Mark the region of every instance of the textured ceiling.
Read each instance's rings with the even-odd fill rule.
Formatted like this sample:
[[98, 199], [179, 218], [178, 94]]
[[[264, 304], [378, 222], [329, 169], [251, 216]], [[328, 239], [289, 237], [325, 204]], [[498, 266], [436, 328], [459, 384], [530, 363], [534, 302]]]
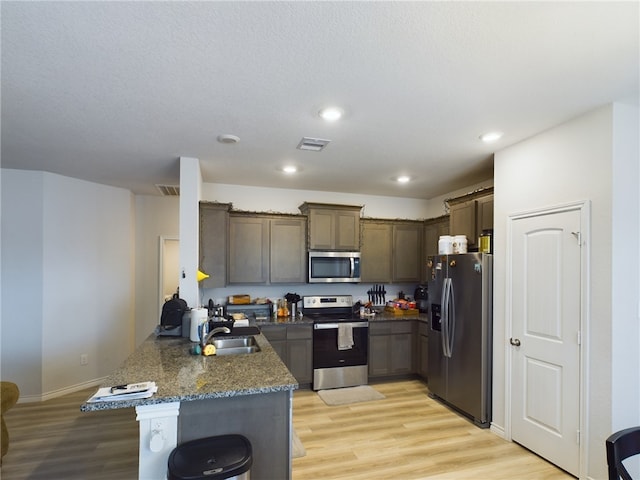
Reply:
[[[2, 2], [1, 6], [2, 48], [2, 167], [36, 169], [130, 189], [136, 193], [158, 194], [154, 184], [178, 184], [179, 156], [199, 157], [206, 182], [428, 198], [492, 177], [492, 153], [596, 107], [615, 100], [638, 102], [639, 64], [639, 2], [235, 2]], [[338, 123], [326, 124], [316, 115], [319, 109], [331, 103], [343, 107], [346, 116]], [[299, 151], [295, 147], [303, 136], [332, 140], [322, 152]], [[502, 140], [490, 146], [480, 143], [478, 136], [491, 128], [506, 132]], [[236, 145], [222, 144], [215, 139], [221, 134], [234, 134], [242, 139]], [[296, 176], [285, 176], [278, 168], [293, 162], [302, 170]], [[400, 173], [416, 177], [409, 185], [397, 185], [390, 179]]]

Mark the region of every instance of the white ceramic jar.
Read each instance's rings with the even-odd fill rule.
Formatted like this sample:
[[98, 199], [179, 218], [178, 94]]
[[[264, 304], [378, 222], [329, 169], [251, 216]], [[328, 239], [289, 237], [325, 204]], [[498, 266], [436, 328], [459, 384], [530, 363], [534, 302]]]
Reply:
[[453, 249], [453, 253], [458, 254], [467, 253], [467, 249], [468, 243], [466, 235], [457, 235], [453, 237], [452, 245]]
[[439, 237], [438, 250], [440, 255], [447, 255], [453, 253], [453, 237], [449, 235], [444, 235]]

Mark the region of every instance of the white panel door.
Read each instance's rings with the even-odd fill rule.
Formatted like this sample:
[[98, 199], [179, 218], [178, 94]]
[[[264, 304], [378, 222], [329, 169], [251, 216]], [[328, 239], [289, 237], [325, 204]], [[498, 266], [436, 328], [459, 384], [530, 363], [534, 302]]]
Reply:
[[511, 422], [513, 440], [521, 444], [574, 475], [579, 476], [580, 368], [581, 264], [580, 227], [581, 214], [578, 209], [516, 219], [512, 223], [511, 277], [512, 281], [511, 315], [512, 329]]

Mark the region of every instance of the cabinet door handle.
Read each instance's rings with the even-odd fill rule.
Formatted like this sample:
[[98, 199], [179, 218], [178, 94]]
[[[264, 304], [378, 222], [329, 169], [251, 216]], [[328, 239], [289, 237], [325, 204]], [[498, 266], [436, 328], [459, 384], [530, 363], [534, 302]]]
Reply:
[[519, 339], [517, 339], [511, 338], [510, 341], [511, 345], [518, 347], [522, 344], [521, 343]]

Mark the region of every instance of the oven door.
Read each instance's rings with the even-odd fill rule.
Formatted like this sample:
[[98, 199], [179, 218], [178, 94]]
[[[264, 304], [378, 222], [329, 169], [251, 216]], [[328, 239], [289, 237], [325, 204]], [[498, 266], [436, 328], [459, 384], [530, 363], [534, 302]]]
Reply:
[[[330, 322], [328, 323], [315, 323], [313, 334], [313, 369], [356, 366], [367, 365], [368, 357], [368, 322]], [[353, 344], [352, 348], [344, 350], [338, 350], [338, 326], [345, 323], [352, 326], [353, 340]]]

